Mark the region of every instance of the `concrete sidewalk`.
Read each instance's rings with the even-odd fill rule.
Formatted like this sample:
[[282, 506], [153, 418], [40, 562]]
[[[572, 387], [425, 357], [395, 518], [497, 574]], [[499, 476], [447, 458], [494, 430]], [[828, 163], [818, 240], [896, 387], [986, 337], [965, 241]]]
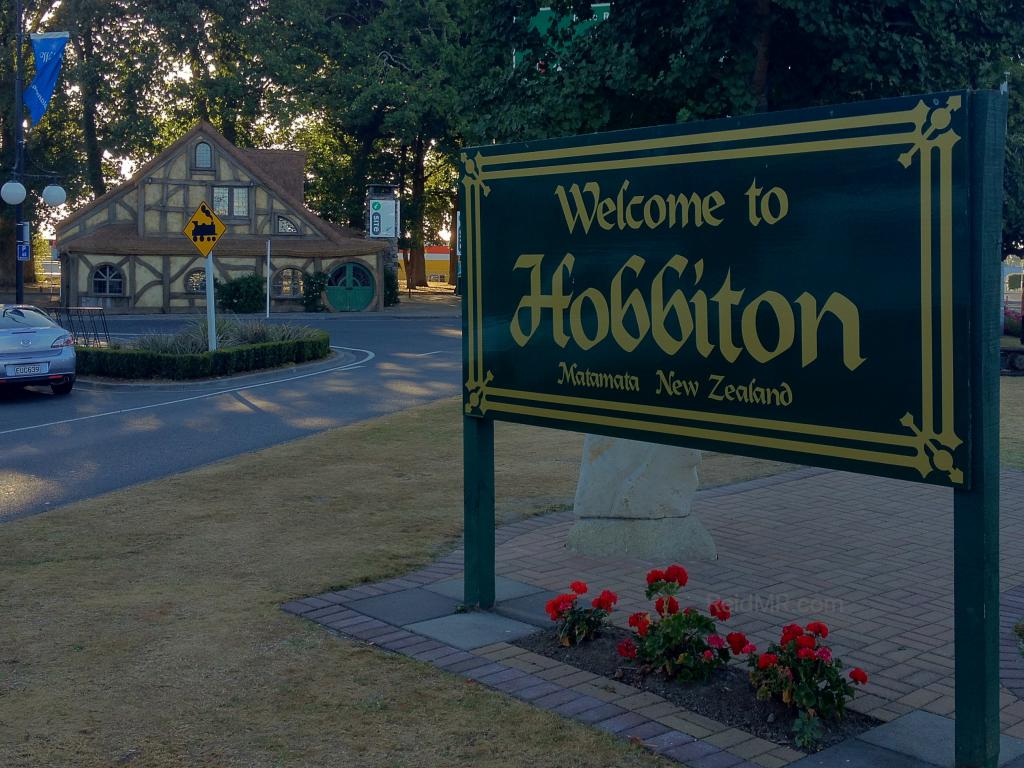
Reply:
[[[614, 622], [623, 626], [632, 611], [651, 609], [643, 594], [647, 569], [667, 564], [582, 557], [565, 550], [565, 538], [573, 522], [572, 513], [559, 513], [502, 527], [497, 537], [498, 606], [494, 614], [459, 614], [454, 610], [461, 597], [462, 550], [423, 570], [400, 579], [291, 602], [284, 609], [323, 624], [333, 631], [431, 662], [557, 712], [651, 744], [651, 748], [695, 767], [758, 766], [897, 765], [911, 768], [952, 765], [953, 667], [952, 492], [948, 489], [833, 471], [802, 469], [777, 476], [700, 492], [695, 509], [717, 541], [719, 561], [683, 563], [691, 576], [680, 602], [703, 606], [720, 597], [734, 607], [727, 631], [743, 631], [761, 648], [776, 640], [781, 625], [824, 620], [832, 630], [828, 642], [847, 667], [862, 666], [871, 678], [849, 707], [887, 723], [831, 752], [811, 757], [686, 711], [649, 694], [530, 654], [504, 641], [550, 624], [542, 612], [544, 601], [576, 579], [620, 594]], [[1006, 469], [1002, 475], [1001, 633], [1003, 764], [1024, 766], [1024, 666], [1011, 627], [1024, 616], [1024, 536], [1024, 472]]]
[[386, 308], [381, 314], [393, 317], [461, 317], [461, 296], [455, 295], [453, 287], [448, 286], [432, 285], [427, 288], [418, 288], [411, 292], [403, 289], [399, 293], [400, 301], [398, 305]]

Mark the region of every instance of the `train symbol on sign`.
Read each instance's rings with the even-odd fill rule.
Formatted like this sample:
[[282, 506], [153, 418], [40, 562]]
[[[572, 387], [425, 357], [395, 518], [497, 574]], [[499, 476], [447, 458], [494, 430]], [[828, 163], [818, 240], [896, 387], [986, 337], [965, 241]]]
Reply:
[[378, 211], [374, 211], [371, 215], [371, 235], [379, 235], [381, 232], [381, 215]]
[[199, 211], [208, 219], [208, 223], [203, 223], [193, 220], [192, 225], [191, 235], [193, 242], [215, 241], [217, 239], [216, 228], [212, 214], [205, 205], [201, 205]]

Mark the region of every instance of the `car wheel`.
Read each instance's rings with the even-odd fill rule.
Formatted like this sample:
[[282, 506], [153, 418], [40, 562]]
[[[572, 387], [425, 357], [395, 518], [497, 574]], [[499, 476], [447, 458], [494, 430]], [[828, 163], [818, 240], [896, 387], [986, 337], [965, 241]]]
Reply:
[[51, 390], [54, 395], [67, 395], [72, 391], [74, 384], [74, 379], [69, 380], [69, 381], [58, 384], [51, 385]]

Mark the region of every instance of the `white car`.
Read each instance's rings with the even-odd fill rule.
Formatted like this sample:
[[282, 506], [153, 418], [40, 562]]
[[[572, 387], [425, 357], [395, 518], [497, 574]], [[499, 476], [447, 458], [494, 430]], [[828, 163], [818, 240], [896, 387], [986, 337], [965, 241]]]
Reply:
[[49, 385], [54, 395], [65, 395], [71, 393], [76, 377], [76, 358], [73, 337], [42, 310], [30, 305], [0, 304], [0, 385], [24, 386], [29, 385]]

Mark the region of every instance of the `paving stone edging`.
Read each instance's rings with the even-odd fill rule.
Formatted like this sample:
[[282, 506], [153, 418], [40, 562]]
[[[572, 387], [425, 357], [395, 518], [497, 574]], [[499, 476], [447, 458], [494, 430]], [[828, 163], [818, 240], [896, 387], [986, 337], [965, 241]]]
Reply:
[[[463, 551], [459, 549], [429, 566], [398, 578], [291, 601], [281, 607], [286, 612], [316, 622], [333, 633], [433, 665], [562, 716], [592, 726], [692, 768], [780, 768], [805, 756], [801, 753], [688, 712], [658, 696], [502, 642], [466, 651], [367, 615], [350, 606], [358, 601], [413, 589], [452, 578], [463, 571]], [[574, 518], [570, 510], [508, 524], [495, 530], [498, 545], [530, 531]]]
[[[832, 757], [857, 766], [896, 765], [919, 768], [945, 764], [944, 760], [917, 761], [908, 753], [882, 752], [865, 736], [810, 757], [683, 709], [651, 694], [532, 653], [508, 643], [441, 633], [425, 626], [432, 623], [389, 612], [394, 605], [425, 596], [448, 595], [450, 612], [456, 610], [452, 597], [464, 564], [461, 548], [429, 566], [400, 578], [286, 603], [283, 610], [319, 623], [333, 633], [429, 663], [560, 715], [594, 726], [695, 768], [776, 767], [793, 763], [810, 768], [832, 765]], [[873, 573], [838, 594], [855, 606], [844, 630], [863, 646], [858, 652], [887, 662], [873, 677], [874, 691], [859, 695], [850, 708], [870, 713], [887, 722], [869, 735], [890, 726], [915, 727], [911, 718], [926, 716], [948, 731], [951, 754], [953, 694], [950, 657], [942, 643], [951, 642], [952, 628], [942, 624], [946, 597], [936, 597], [944, 572], [913, 593], [889, 572]], [[906, 533], [910, 554], [891, 567], [905, 570], [920, 561], [934, 574], [950, 543], [932, 532], [932, 509], [946, 500], [932, 489], [908, 491], [881, 478], [855, 487], [845, 472], [816, 480], [831, 471], [807, 468], [698, 492], [709, 505], [702, 510], [733, 536], [744, 535], [743, 515], [754, 509], [777, 513], [780, 504], [806, 515], [807, 510], [836, 499], [837, 513], [855, 520], [862, 505], [871, 509], [873, 527], [893, 516], [925, 530], [923, 534]], [[561, 580], [580, 573], [589, 581], [628, 575], [631, 584], [641, 563], [624, 562], [608, 570], [577, 555], [553, 568], [548, 563], [575, 517], [570, 510], [531, 518], [496, 529], [500, 571], [537, 592], [560, 588]], [[1024, 614], [1022, 569], [1006, 562], [1001, 615], [1001, 722], [1004, 736], [1023, 736], [1024, 661], [1018, 652], [1011, 625]], [[896, 547], [887, 529], [878, 528], [852, 553], [825, 550], [840, 558], [839, 577], [856, 567], [850, 560], [874, 554], [870, 547]], [[460, 620], [487, 616], [520, 618], [511, 608], [518, 601], [502, 595], [499, 582], [499, 603], [494, 613], [458, 614]], [[1006, 468], [1000, 473], [1008, 492], [1022, 486], [1024, 472]], [[880, 621], [895, 603], [905, 621], [891, 626]], [[1012, 491], [1002, 505], [1009, 521], [1021, 520], [1020, 508], [1006, 505]], [[928, 511], [928, 516], [908, 516], [911, 503]], [[747, 573], [739, 589], [760, 589]], [[744, 631], [762, 631], [755, 613]], [[786, 546], [785, 534], [768, 541], [771, 547]], [[800, 563], [812, 575], [823, 562]], [[864, 602], [873, 588], [883, 604]], [[866, 663], [846, 648], [847, 661]], [[919, 552], [921, 535], [933, 549]], [[775, 500], [773, 486], [779, 486], [786, 498]], [[755, 560], [753, 578], [767, 566]], [[907, 599], [916, 596], [922, 605], [904, 605]], [[545, 626], [547, 621], [523, 618], [528, 623]], [[1024, 768], [1023, 757], [1011, 761], [1018, 768]], [[629, 591], [621, 581], [610, 586]], [[928, 643], [917, 635], [926, 628]], [[1010, 553], [1022, 549], [1010, 542]]]

